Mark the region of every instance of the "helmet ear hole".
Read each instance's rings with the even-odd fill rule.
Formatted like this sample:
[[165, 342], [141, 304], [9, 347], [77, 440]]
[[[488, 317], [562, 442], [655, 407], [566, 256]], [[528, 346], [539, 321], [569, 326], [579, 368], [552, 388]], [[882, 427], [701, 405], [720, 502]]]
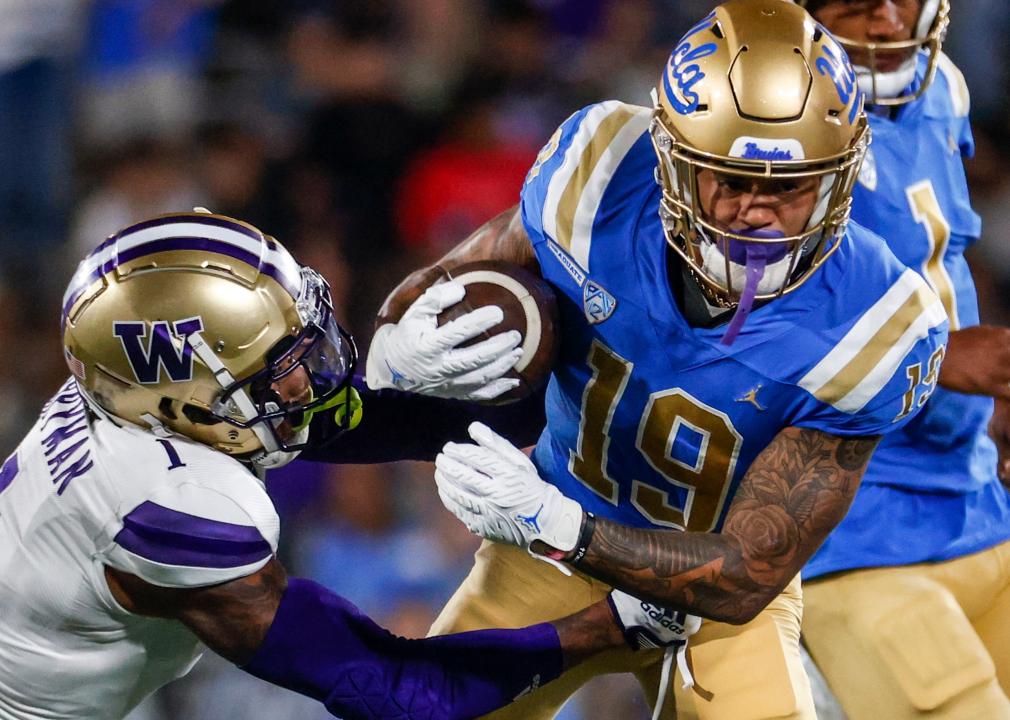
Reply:
[[165, 417], [170, 420], [177, 420], [178, 416], [174, 408], [172, 399], [164, 396], [160, 401], [158, 407], [159, 412]]
[[208, 425], [214, 425], [223, 421], [205, 409], [189, 404], [182, 405], [182, 413], [189, 421], [195, 424]]

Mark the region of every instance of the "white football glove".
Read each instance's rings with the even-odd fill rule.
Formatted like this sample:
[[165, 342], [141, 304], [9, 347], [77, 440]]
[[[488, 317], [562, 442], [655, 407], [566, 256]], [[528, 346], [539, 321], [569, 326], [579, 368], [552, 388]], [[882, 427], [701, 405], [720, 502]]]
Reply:
[[395, 388], [446, 398], [481, 401], [493, 399], [519, 385], [519, 379], [502, 377], [521, 357], [521, 333], [512, 330], [464, 348], [457, 346], [500, 323], [504, 318], [502, 309], [494, 305], [478, 308], [439, 327], [436, 318], [440, 312], [463, 299], [466, 289], [458, 282], [448, 281], [431, 286], [408, 309], [399, 322], [385, 324], [377, 330], [369, 348], [366, 364], [366, 382], [371, 389]]
[[[554, 486], [542, 480], [532, 462], [522, 451], [481, 423], [474, 422], [467, 429], [475, 444], [447, 443], [436, 459], [435, 478], [441, 502], [474, 533], [488, 539], [529, 549], [533, 540], [540, 540], [553, 548], [567, 552], [576, 549], [583, 521], [583, 512], [579, 503], [565, 496]], [[571, 572], [560, 563], [531, 551], [534, 557], [554, 564], [566, 574]]]
[[641, 649], [662, 648], [684, 644], [689, 636], [697, 632], [701, 624], [701, 617], [681, 612], [676, 612], [639, 599], [619, 590], [613, 590], [608, 597], [608, 603], [629, 644], [636, 650]]

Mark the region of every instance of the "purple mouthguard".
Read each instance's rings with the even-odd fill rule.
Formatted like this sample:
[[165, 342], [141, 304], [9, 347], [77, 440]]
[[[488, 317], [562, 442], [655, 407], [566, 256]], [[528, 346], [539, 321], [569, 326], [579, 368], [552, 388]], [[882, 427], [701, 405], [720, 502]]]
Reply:
[[[791, 245], [786, 243], [748, 242], [730, 239], [721, 245], [728, 248], [729, 259], [733, 262], [745, 266], [746, 282], [738, 303], [737, 309], [721, 340], [722, 344], [728, 346], [732, 345], [751, 312], [759, 284], [764, 274], [767, 264], [777, 262], [786, 256]], [[732, 231], [736, 234], [760, 240], [776, 240], [786, 236], [778, 230], [750, 229]]]

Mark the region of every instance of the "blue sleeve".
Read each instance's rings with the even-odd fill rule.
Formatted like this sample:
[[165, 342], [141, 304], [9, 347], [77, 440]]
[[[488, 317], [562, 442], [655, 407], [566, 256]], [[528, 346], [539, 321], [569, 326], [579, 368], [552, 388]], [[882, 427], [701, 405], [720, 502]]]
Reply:
[[511, 702], [515, 698], [561, 675], [563, 654], [556, 629], [547, 623], [516, 630], [482, 630], [445, 636], [412, 640], [394, 636], [373, 622], [348, 601], [313, 582], [292, 578], [288, 583], [266, 637], [254, 657], [241, 669], [263, 680], [321, 701], [331, 714], [349, 720], [404, 720], [408, 718], [442, 718], [456, 720], [481, 716]]
[[880, 390], [860, 408], [846, 412], [809, 394], [793, 426], [806, 427], [841, 436], [870, 436], [887, 434], [903, 426], [919, 412], [935, 389], [939, 369], [948, 335], [948, 326], [945, 322], [929, 331], [898, 364], [896, 369]]
[[975, 145], [972, 131], [970, 121], [968, 117], [954, 118], [957, 125], [956, 136], [962, 158], [970, 158], [974, 157], [975, 151]]
[[500, 406], [437, 398], [396, 390], [370, 390], [362, 377], [355, 377], [354, 384], [362, 399], [362, 417], [358, 426], [353, 430], [334, 437], [336, 427], [332, 411], [318, 413], [312, 418], [311, 443], [301, 454], [300, 458], [315, 461], [342, 464], [364, 464], [408, 460], [433, 460], [447, 441], [469, 442], [467, 428], [472, 421], [484, 422], [520, 448], [535, 444], [546, 423], [543, 390], [522, 400]]

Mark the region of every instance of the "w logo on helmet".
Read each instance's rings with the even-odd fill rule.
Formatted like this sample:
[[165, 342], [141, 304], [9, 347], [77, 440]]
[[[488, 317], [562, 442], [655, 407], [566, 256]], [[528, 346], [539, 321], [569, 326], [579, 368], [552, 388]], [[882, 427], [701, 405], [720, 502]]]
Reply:
[[[168, 321], [156, 321], [151, 324], [151, 334], [147, 336], [147, 323], [143, 321], [133, 321], [113, 322], [113, 332], [120, 340], [138, 382], [145, 384], [155, 384], [161, 382], [161, 368], [163, 368], [172, 382], [184, 382], [192, 379], [193, 372], [192, 348], [186, 341], [187, 336], [203, 330], [202, 319], [198, 317], [175, 321], [172, 325], [177, 342], [173, 340]], [[142, 340], [148, 336], [147, 346]]]

